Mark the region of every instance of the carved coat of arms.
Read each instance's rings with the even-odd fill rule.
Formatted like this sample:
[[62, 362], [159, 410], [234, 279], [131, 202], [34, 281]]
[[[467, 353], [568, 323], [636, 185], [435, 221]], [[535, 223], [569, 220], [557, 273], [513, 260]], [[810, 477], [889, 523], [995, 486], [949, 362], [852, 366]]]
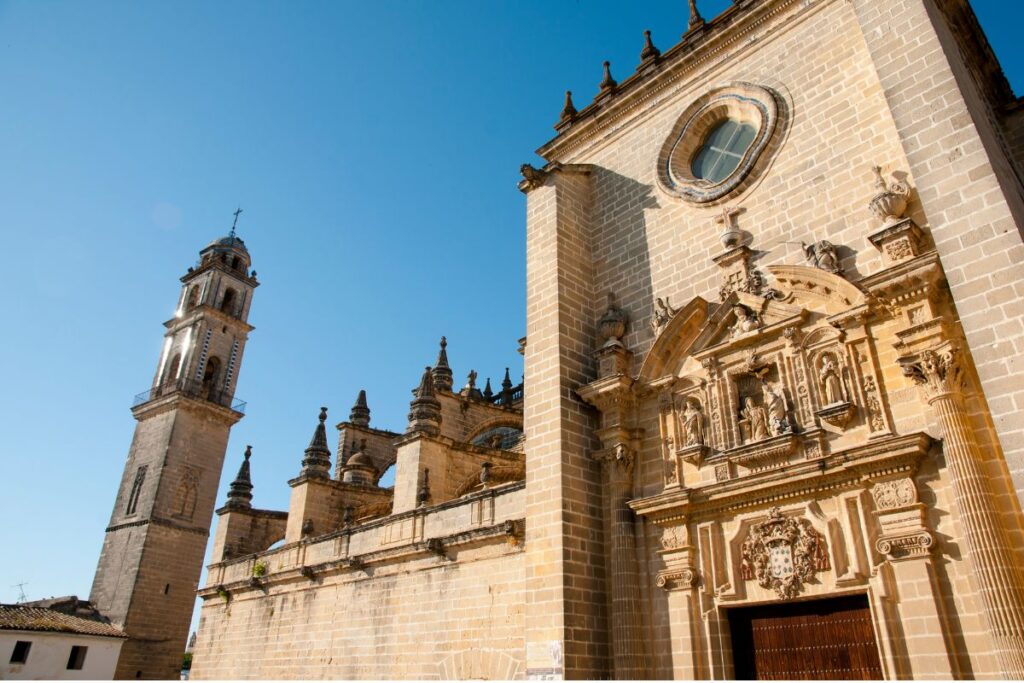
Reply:
[[771, 510], [768, 519], [751, 527], [741, 549], [740, 575], [743, 580], [757, 580], [761, 587], [774, 589], [783, 600], [795, 597], [805, 582], [812, 579], [816, 572], [830, 569], [827, 546], [825, 540], [805, 519], [785, 517], [777, 507]]

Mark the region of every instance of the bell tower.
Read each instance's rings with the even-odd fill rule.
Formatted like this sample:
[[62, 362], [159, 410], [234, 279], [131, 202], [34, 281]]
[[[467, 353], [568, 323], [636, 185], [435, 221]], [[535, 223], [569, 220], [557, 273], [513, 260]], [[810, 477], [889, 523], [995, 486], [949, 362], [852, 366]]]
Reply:
[[181, 278], [182, 288], [174, 315], [166, 324], [165, 339], [150, 388], [135, 397], [132, 410], [137, 423], [104, 541], [91, 592], [91, 602], [130, 636], [121, 651], [115, 677], [121, 679], [178, 679], [221, 475], [230, 428], [242, 418], [245, 404], [234, 397], [244, 347], [251, 328], [247, 321], [254, 289], [258, 286], [247, 249], [232, 227], [230, 235], [214, 241], [200, 252], [200, 261]]

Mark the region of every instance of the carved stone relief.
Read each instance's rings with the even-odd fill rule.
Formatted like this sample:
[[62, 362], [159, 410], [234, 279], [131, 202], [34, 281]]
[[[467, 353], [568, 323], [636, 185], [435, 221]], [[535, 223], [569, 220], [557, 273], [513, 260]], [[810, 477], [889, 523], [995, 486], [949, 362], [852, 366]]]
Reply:
[[917, 495], [916, 488], [912, 480], [908, 478], [903, 478], [877, 483], [872, 487], [871, 492], [877, 508], [883, 511], [891, 510], [917, 503]]
[[761, 587], [775, 590], [781, 599], [791, 599], [801, 591], [804, 584], [814, 578], [817, 572], [831, 569], [825, 540], [805, 519], [787, 517], [776, 507], [771, 510], [766, 521], [751, 526], [741, 548], [740, 577], [745, 580], [756, 580]]

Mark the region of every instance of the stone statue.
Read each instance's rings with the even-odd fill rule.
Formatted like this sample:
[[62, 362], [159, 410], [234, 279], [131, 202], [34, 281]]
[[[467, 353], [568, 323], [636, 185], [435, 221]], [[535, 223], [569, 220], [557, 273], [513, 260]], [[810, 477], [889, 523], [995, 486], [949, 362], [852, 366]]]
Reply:
[[773, 384], [765, 382], [762, 387], [764, 401], [767, 411], [769, 430], [772, 436], [776, 436], [788, 433], [792, 431], [786, 416], [787, 404], [782, 387], [778, 384]]
[[756, 404], [755, 400], [750, 396], [745, 399], [745, 408], [740, 412], [747, 423], [750, 441], [758, 441], [768, 437], [767, 415], [764, 408]]
[[819, 373], [819, 378], [823, 389], [826, 406], [844, 402], [844, 398], [842, 389], [842, 385], [837, 364], [831, 355], [825, 353], [821, 360], [821, 365]]
[[669, 303], [668, 296], [663, 300], [659, 296], [655, 301], [655, 309], [651, 323], [652, 328], [656, 336], [660, 334], [661, 330], [665, 327], [671, 318], [675, 315], [676, 311]]
[[732, 310], [736, 318], [736, 320], [731, 329], [731, 337], [735, 338], [757, 330], [761, 326], [755, 313], [746, 306], [742, 304], [733, 304]]
[[704, 445], [704, 417], [699, 402], [692, 398], [686, 400], [684, 412], [682, 417], [683, 427], [683, 443], [684, 447]]
[[813, 266], [834, 274], [841, 274], [842, 270], [837, 253], [836, 248], [832, 243], [826, 240], [822, 240], [808, 245], [801, 242], [801, 245], [804, 250], [807, 259]]

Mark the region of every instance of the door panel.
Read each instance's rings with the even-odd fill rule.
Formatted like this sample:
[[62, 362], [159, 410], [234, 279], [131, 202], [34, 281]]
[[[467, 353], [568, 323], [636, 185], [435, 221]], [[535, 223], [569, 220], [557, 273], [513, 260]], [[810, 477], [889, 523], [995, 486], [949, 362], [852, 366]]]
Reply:
[[736, 679], [753, 680], [879, 679], [883, 676], [866, 595], [831, 599], [728, 610], [732, 638]]

